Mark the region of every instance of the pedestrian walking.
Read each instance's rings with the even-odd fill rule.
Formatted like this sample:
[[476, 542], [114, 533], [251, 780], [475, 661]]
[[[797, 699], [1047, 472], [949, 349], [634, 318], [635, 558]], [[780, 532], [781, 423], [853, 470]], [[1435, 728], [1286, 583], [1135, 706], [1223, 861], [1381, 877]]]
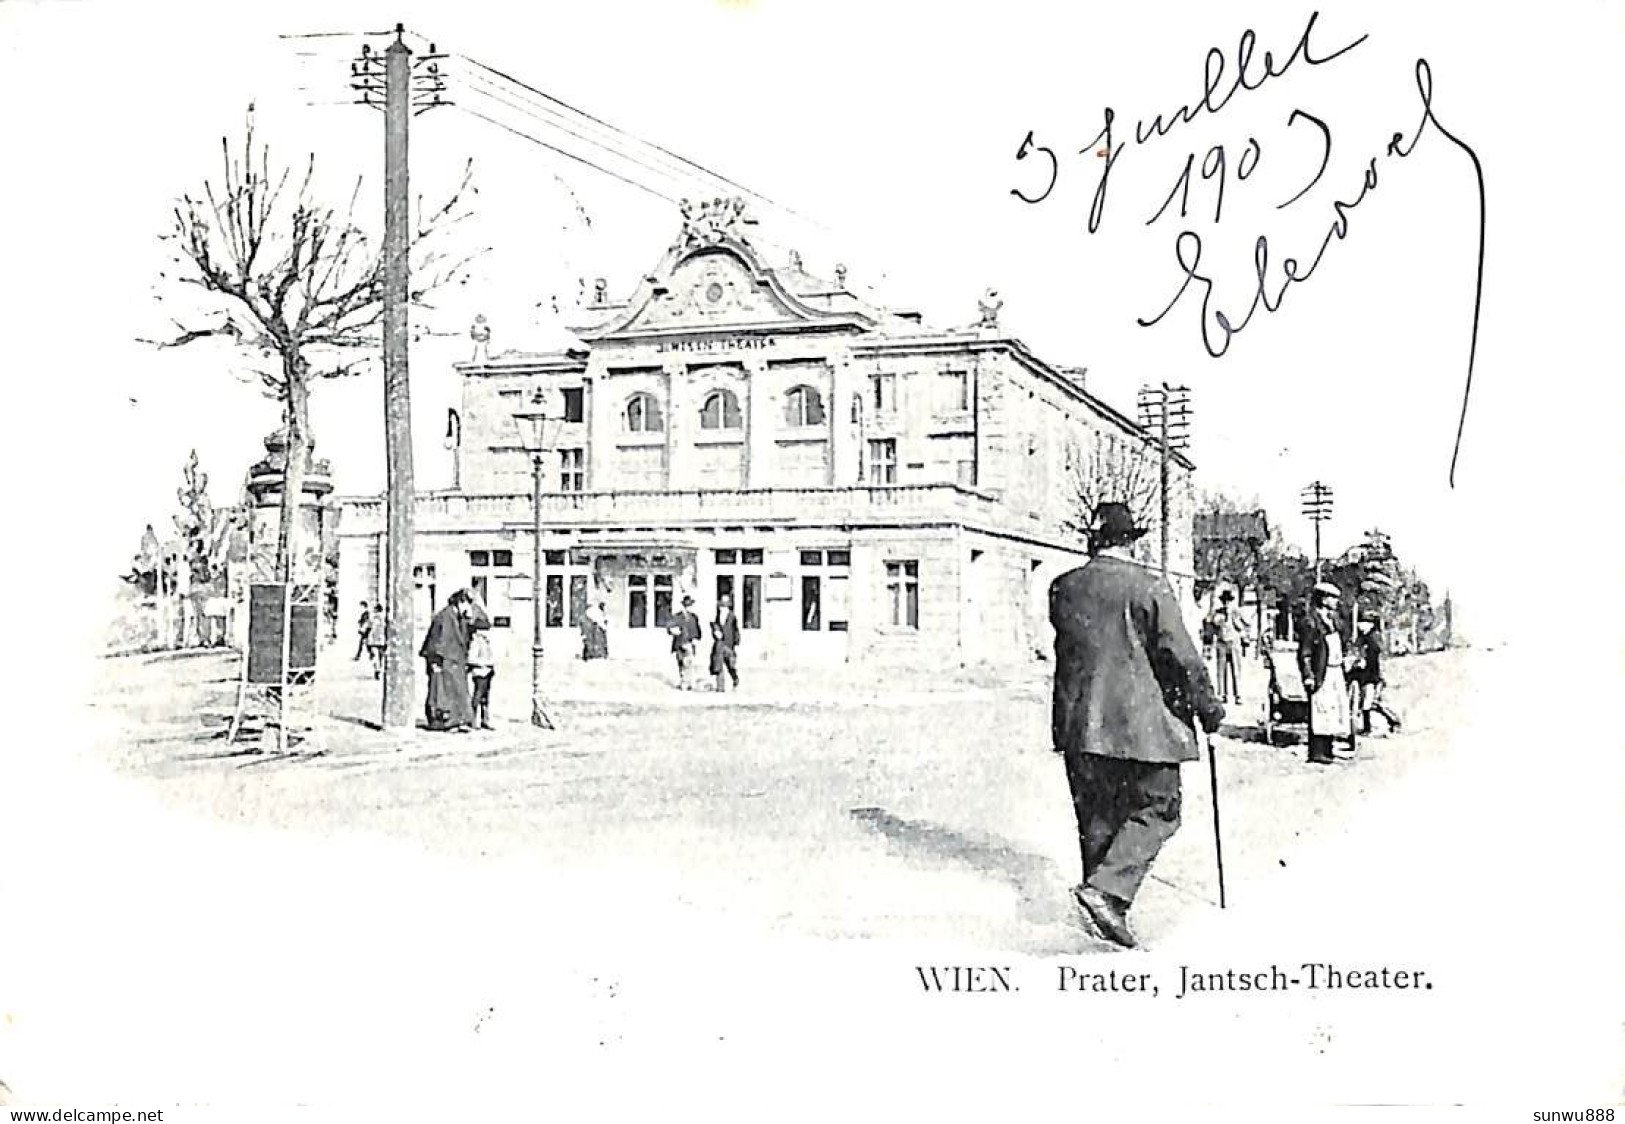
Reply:
[[1334, 584], [1321, 581], [1313, 587], [1310, 611], [1305, 615], [1298, 637], [1298, 663], [1309, 702], [1308, 763], [1323, 765], [1335, 763], [1333, 737], [1350, 737], [1352, 727], [1345, 673], [1346, 663], [1338, 613], [1342, 591]]
[[429, 730], [467, 732], [472, 725], [473, 717], [469, 695], [468, 654], [471, 631], [467, 606], [471, 596], [468, 591], [460, 589], [451, 594], [446, 605], [433, 617], [419, 654], [424, 659], [428, 682], [426, 701], [426, 719]]
[[364, 638], [366, 646], [374, 671], [375, 679], [381, 678], [387, 644], [387, 620], [381, 603], [375, 603], [368, 619], [367, 631]]
[[738, 619], [733, 610], [731, 596], [724, 594], [719, 597], [716, 615], [710, 626], [713, 643], [709, 661], [709, 671], [715, 678], [715, 691], [724, 692], [730, 679], [733, 688], [738, 689], [739, 677], [737, 669], [737, 650], [741, 639]]
[[583, 661], [608, 658], [607, 630], [608, 619], [606, 605], [603, 600], [598, 600], [586, 610], [581, 626], [583, 635]]
[[358, 644], [354, 659], [359, 662], [365, 652], [368, 644], [372, 615], [372, 611], [367, 604], [363, 601], [357, 624], [358, 636]]
[[494, 651], [491, 639], [491, 620], [485, 608], [476, 597], [470, 597], [468, 621], [471, 632], [467, 659], [470, 681], [471, 710], [474, 727], [484, 730], [493, 730], [490, 720], [490, 700], [495, 668]]
[[1210, 614], [1207, 622], [1213, 643], [1218, 695], [1221, 701], [1241, 702], [1238, 668], [1241, 645], [1244, 628], [1238, 612], [1231, 604], [1235, 595], [1229, 590], [1224, 590], [1219, 596], [1220, 605]]
[[1372, 713], [1381, 715], [1392, 732], [1400, 730], [1402, 723], [1396, 712], [1386, 704], [1383, 697], [1385, 680], [1382, 670], [1383, 645], [1380, 621], [1374, 618], [1359, 621], [1356, 643], [1356, 663], [1349, 675], [1354, 684], [1362, 726], [1362, 735], [1372, 734]]
[[1056, 633], [1051, 744], [1063, 758], [1076, 816], [1084, 880], [1072, 892], [1095, 931], [1125, 948], [1137, 943], [1126, 916], [1156, 856], [1179, 827], [1181, 798], [1180, 763], [1199, 758], [1192, 719], [1211, 733], [1219, 728], [1225, 710], [1214, 694], [1202, 656], [1185, 629], [1175, 597], [1167, 582], [1133, 561], [1128, 547], [1146, 533], [1123, 502], [1099, 504], [1090, 533], [1090, 562], [1059, 577], [1050, 588], [1050, 619]]
[[703, 634], [698, 616], [691, 610], [695, 600], [689, 595], [684, 595], [681, 600], [682, 609], [673, 616], [668, 630], [672, 637], [672, 649], [677, 663], [679, 690], [690, 691], [694, 689], [694, 665], [697, 659], [698, 646]]

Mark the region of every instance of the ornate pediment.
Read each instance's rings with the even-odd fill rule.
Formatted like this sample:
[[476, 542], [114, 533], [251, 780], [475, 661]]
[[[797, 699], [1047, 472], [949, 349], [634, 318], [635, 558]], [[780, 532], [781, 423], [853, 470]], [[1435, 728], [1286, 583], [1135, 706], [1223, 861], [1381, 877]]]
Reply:
[[582, 339], [590, 342], [639, 336], [667, 336], [728, 330], [868, 329], [874, 320], [863, 313], [813, 308], [789, 291], [746, 239], [746, 228], [754, 224], [740, 198], [697, 203], [682, 202], [683, 227], [675, 243], [614, 320], [577, 332]]

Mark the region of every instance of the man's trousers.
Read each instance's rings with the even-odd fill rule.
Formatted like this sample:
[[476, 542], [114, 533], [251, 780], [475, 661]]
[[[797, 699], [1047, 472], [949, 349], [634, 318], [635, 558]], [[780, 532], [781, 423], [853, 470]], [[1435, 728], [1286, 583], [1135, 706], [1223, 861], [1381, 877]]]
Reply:
[[1181, 794], [1179, 765], [1172, 763], [1154, 763], [1069, 752], [1063, 755], [1077, 819], [1084, 884], [1130, 904], [1163, 845], [1173, 836], [1180, 824]]

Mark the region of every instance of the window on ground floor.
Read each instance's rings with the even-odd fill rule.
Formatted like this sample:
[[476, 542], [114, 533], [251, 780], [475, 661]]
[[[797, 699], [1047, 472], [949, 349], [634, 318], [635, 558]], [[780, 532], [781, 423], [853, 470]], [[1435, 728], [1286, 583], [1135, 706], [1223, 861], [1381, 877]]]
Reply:
[[844, 549], [815, 550], [800, 550], [800, 563], [804, 570], [814, 571], [802, 574], [800, 586], [800, 614], [802, 631], [848, 631], [848, 588], [850, 552]]
[[503, 628], [510, 627], [512, 622], [510, 583], [514, 578], [513, 565], [513, 554], [511, 550], [469, 551], [471, 580], [469, 585], [489, 616], [493, 627]]
[[674, 575], [667, 573], [633, 573], [627, 575], [628, 627], [665, 629], [670, 625], [673, 609]]
[[897, 627], [919, 629], [919, 565], [917, 560], [894, 560], [885, 562], [887, 596], [890, 614], [890, 625]]

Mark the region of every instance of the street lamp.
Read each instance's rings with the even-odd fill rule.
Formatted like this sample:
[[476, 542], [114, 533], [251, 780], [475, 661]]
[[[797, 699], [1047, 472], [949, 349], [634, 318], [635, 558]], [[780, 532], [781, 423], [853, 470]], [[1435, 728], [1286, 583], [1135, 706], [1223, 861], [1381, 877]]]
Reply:
[[555, 443], [562, 418], [550, 418], [543, 406], [515, 413], [514, 420], [523, 449], [531, 455], [533, 468], [533, 583], [532, 706], [531, 723], [535, 726], [552, 730], [553, 726], [542, 702], [542, 667], [544, 652], [543, 632], [544, 626], [542, 524], [545, 456]]

